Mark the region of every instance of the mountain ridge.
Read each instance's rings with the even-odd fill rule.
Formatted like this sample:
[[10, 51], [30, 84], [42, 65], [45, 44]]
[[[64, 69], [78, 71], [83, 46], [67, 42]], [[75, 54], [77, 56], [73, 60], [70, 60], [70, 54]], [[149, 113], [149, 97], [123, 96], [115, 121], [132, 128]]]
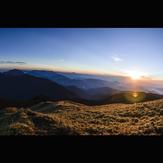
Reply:
[[16, 74], [14, 74], [12, 70], [12, 73], [2, 74], [0, 77], [0, 98], [10, 99], [12, 100], [13, 99], [17, 100], [21, 99], [23, 100], [32, 98], [43, 95], [45, 96], [49, 96], [49, 98], [59, 99], [64, 98], [72, 98], [75, 96], [74, 93], [71, 92], [62, 86], [58, 84], [47, 79], [36, 77], [26, 74], [18, 73], [15, 70]]

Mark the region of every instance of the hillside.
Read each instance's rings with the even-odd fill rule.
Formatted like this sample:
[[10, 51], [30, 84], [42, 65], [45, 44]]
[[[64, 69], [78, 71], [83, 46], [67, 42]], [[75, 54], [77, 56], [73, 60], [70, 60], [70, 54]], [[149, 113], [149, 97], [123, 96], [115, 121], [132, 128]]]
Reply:
[[110, 104], [98, 106], [88, 106], [81, 104], [68, 101], [51, 102], [49, 101], [40, 103], [32, 107], [27, 109], [7, 108], [0, 110], [0, 134], [3, 135], [163, 135], [163, 100], [156, 100], [152, 101], [134, 104]]
[[99, 102], [99, 103], [103, 104], [114, 103], [135, 103], [149, 101], [154, 100], [163, 99], [163, 95], [156, 94], [152, 93], [141, 92], [127, 91], [125, 92], [118, 93], [111, 95], [113, 96], [109, 96]]
[[70, 99], [77, 96], [74, 95], [74, 94], [62, 86], [58, 84], [47, 79], [35, 77], [30, 75], [23, 74], [16, 72], [16, 74], [12, 72], [5, 74], [4, 74], [0, 76], [0, 99], [9, 100], [7, 101], [18, 100], [18, 101], [25, 100], [29, 100], [38, 96], [46, 96], [53, 100]]

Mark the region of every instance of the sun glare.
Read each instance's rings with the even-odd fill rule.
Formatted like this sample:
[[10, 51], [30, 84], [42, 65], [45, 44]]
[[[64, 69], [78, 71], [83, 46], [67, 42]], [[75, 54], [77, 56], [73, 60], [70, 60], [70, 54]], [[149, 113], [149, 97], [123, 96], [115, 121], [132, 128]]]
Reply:
[[138, 80], [142, 79], [145, 74], [143, 72], [135, 71], [129, 71], [128, 73], [127, 71], [127, 76], [128, 76], [133, 80]]
[[138, 97], [138, 93], [136, 92], [135, 91], [132, 95], [134, 96], [132, 97], [136, 97], [134, 98]]

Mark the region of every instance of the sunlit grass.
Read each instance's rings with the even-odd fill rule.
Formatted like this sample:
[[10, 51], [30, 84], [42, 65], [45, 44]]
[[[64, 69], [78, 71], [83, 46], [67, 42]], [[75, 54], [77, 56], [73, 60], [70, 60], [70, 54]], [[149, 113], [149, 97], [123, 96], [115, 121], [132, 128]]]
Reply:
[[67, 101], [41, 103], [28, 109], [21, 109], [11, 108], [5, 109], [0, 111], [0, 134], [3, 135], [163, 135], [163, 100], [157, 100], [155, 101], [132, 104], [113, 104], [97, 106], [87, 106], [85, 105]]

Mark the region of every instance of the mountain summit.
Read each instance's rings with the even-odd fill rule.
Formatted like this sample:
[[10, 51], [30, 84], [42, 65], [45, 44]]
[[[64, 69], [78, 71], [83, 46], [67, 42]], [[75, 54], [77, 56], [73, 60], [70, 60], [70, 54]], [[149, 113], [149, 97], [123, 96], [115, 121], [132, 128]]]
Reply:
[[17, 76], [24, 75], [24, 72], [20, 70], [16, 69], [12, 69], [14, 70], [10, 70], [8, 71], [3, 73], [4, 75], [13, 76]]

